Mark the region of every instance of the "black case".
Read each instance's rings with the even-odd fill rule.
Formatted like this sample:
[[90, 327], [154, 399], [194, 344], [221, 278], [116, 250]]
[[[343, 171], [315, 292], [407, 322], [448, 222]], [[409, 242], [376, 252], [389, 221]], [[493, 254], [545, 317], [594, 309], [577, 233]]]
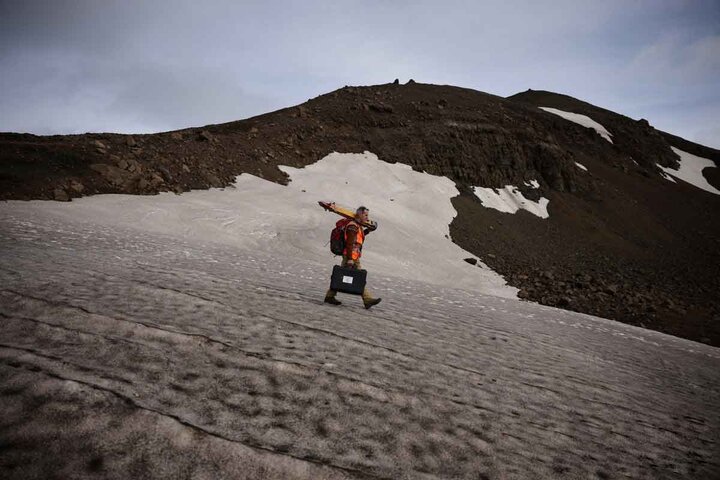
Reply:
[[335, 264], [331, 278], [331, 289], [341, 292], [351, 294], [361, 295], [365, 287], [367, 272], [363, 268], [362, 270], [346, 268]]

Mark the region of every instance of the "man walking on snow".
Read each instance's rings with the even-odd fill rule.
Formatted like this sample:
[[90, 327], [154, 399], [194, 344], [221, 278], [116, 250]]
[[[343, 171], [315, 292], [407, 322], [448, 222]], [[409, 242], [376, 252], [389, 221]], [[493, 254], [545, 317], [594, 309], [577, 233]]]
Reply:
[[[349, 221], [344, 229], [345, 241], [345, 247], [341, 266], [348, 268], [358, 269], [362, 268], [359, 261], [362, 254], [362, 246], [366, 235], [370, 233], [370, 229], [363, 229], [362, 224], [367, 224], [369, 220], [369, 210], [365, 207], [361, 206], [356, 210], [354, 219]], [[378, 304], [382, 298], [373, 299], [366, 287], [362, 293], [362, 297], [366, 310]], [[336, 299], [337, 290], [328, 289], [324, 302], [339, 306], [342, 303]]]

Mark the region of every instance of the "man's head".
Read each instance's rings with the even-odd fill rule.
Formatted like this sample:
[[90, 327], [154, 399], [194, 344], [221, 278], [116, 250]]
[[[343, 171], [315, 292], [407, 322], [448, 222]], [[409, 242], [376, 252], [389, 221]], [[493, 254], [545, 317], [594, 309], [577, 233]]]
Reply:
[[363, 206], [361, 206], [356, 210], [355, 217], [360, 222], [364, 223], [368, 222], [369, 218], [369, 209]]

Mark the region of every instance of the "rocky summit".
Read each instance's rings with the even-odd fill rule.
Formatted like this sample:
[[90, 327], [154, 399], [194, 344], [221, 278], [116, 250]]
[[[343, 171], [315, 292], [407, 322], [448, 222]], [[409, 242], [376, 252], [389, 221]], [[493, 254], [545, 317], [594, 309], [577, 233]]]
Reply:
[[[461, 193], [452, 200], [458, 214], [450, 226], [452, 240], [520, 288], [520, 297], [548, 305], [604, 317], [720, 346], [720, 223], [717, 219], [720, 195], [668, 176], [664, 169], [681, 170], [680, 150], [715, 163], [700, 172], [709, 185], [720, 190], [720, 152], [655, 129], [647, 119], [635, 120], [564, 95], [532, 90], [504, 98], [464, 88], [407, 82], [364, 87], [345, 87], [299, 105], [240, 121], [148, 135], [97, 133], [46, 137], [13, 133], [0, 134], [0, 200], [42, 199], [68, 201], [81, 196], [105, 193], [151, 194], [228, 186], [243, 172], [283, 184], [288, 180], [278, 165], [300, 167], [312, 164], [331, 152], [372, 152], [386, 162], [410, 164], [414, 169], [451, 178]], [[547, 200], [547, 218], [520, 208], [515, 214], [489, 207], [476, 190], [485, 188], [495, 192], [511, 191], [530, 202]], [[581, 123], [590, 121], [600, 125], [606, 134]]]

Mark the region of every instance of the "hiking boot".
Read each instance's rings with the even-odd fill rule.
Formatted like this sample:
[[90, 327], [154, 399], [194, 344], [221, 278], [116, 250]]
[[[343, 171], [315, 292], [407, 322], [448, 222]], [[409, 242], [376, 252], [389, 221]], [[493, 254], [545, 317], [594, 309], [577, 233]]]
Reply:
[[328, 303], [334, 305], [339, 305], [343, 302], [338, 301], [336, 298], [332, 297], [326, 297], [324, 300], [325, 303]]
[[366, 309], [370, 309], [372, 306], [376, 305], [381, 302], [381, 298], [375, 298], [377, 299], [372, 299], [364, 302], [364, 305]]

